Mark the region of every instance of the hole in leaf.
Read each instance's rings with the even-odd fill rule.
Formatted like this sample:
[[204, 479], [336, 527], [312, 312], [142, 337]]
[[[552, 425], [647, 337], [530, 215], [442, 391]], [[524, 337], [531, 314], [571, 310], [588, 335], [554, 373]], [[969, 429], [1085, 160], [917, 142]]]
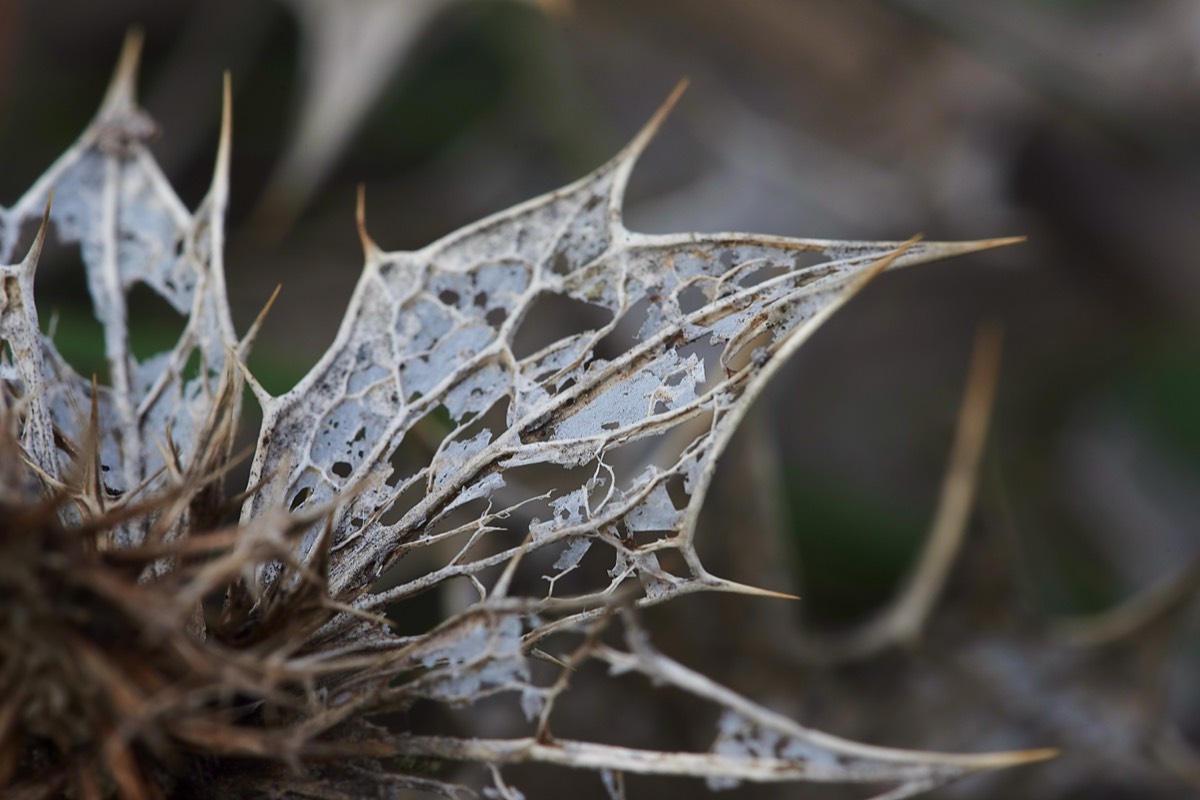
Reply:
[[333, 464], [331, 468], [331, 472], [338, 477], [343, 479], [348, 478], [352, 471], [352, 467], [350, 463], [343, 461], [338, 461]]
[[[400, 487], [429, 465], [440, 444], [454, 430], [454, 426], [445, 407], [439, 404], [410, 426], [388, 458], [391, 472], [386, 481], [387, 485], [393, 489]], [[426, 480], [419, 480], [407, 488], [398, 496], [381, 517], [381, 522], [386, 525], [394, 525], [423, 498], [426, 490]]]
[[496, 329], [500, 328], [507, 318], [508, 314], [506, 310], [502, 308], [494, 308], [485, 313], [485, 321], [491, 326]]
[[294, 496], [289, 506], [291, 511], [295, 511], [311, 496], [312, 492], [311, 488], [307, 487], [304, 487]]
[[186, 326], [186, 321], [166, 300], [147, 284], [139, 282], [132, 287], [126, 298], [130, 350], [138, 361], [143, 361], [152, 356], [171, 349], [179, 340]]
[[388, 459], [392, 471], [386, 480], [389, 486], [395, 487], [411, 477], [427, 464], [432, 454], [432, 450], [429, 444], [417, 441], [416, 436], [411, 429], [392, 452]]
[[190, 353], [181, 372], [181, 376], [185, 382], [190, 382], [201, 375], [203, 357], [200, 348], [194, 348]]
[[[697, 396], [701, 396], [715, 386], [718, 381], [724, 380], [726, 376], [720, 365], [721, 348], [711, 343], [708, 337], [704, 336], [677, 349], [678, 358], [682, 361], [686, 361], [690, 356], [695, 356], [703, 361], [705, 380], [696, 385], [695, 390]], [[667, 380], [668, 385], [674, 385], [675, 375]], [[683, 378], [683, 373], [675, 373], [680, 383]]]
[[[399, 523], [409, 511], [415, 507], [425, 495], [425, 480], [419, 480], [406, 487], [399, 495], [395, 497], [380, 517], [381, 525], [390, 526]], [[397, 488], [406, 481], [411, 479], [412, 475], [401, 479], [397, 479], [393, 488]]]
[[792, 271], [792, 270], [763, 262], [756, 266], [747, 268], [737, 282], [740, 287], [747, 288], [755, 286], [768, 281]]
[[693, 313], [706, 305], [709, 301], [700, 283], [693, 283], [678, 293], [678, 302], [681, 309], [685, 315]]
[[736, 373], [751, 363], [766, 359], [769, 353], [767, 349], [772, 341], [772, 335], [766, 328], [747, 340], [743, 340], [729, 356], [724, 369]]
[[481, 414], [470, 419], [466, 414], [461, 422], [462, 430], [456, 438], [459, 441], [473, 438], [480, 430], [487, 429], [491, 431], [493, 442], [508, 426], [507, 418], [510, 399], [506, 394], [500, 398]]
[[[655, 554], [662, 570], [676, 576], [688, 576], [691, 572], [682, 553], [678, 549], [672, 548], [667, 548], [655, 551]], [[653, 537], [656, 539], [661, 537]]]
[[528, 572], [536, 575], [536, 583], [529, 587], [527, 594], [539, 593], [561, 597], [585, 595], [605, 589], [611, 583], [607, 573], [614, 560], [613, 552], [609, 546], [593, 536], [583, 534], [526, 556], [531, 568]]
[[[78, 243], [63, 244], [58, 241], [56, 225], [45, 240], [35, 280], [35, 295], [39, 326], [44, 334], [49, 335], [57, 351], [78, 374], [86, 378], [95, 374], [102, 383], [109, 381], [103, 326], [95, 316]], [[24, 257], [36, 234], [39, 222], [31, 220], [22, 226], [18, 244], [10, 260], [16, 262]]]
[[461, 529], [458, 536], [464, 543], [474, 527], [474, 523], [485, 514], [488, 504], [488, 498], [478, 498], [455, 508], [448, 513], [430, 522], [426, 530], [426, 534], [433, 535], [448, 533], [457, 529]]
[[570, 335], [597, 330], [607, 324], [612, 318], [611, 312], [599, 306], [556, 293], [546, 292], [538, 295], [520, 323], [513, 339], [512, 351], [518, 359], [527, 358], [553, 343]]
[[414, 452], [413, 444], [402, 441], [399, 446], [395, 449], [388, 460], [391, 468], [391, 472], [386, 481], [389, 486], [395, 487], [412, 475], [420, 468], [417, 464], [418, 460]]
[[556, 252], [551, 265], [551, 270], [554, 274], [562, 276], [569, 274], [570, 270], [570, 263], [566, 255], [563, 251]]
[[673, 505], [678, 509], [685, 509], [691, 500], [691, 493], [684, 488], [685, 478], [682, 474], [673, 474], [666, 480], [665, 484], [669, 497]]
[[[442, 587], [435, 587], [386, 606], [385, 615], [393, 623], [395, 633], [402, 636], [426, 634], [442, 621], [443, 604], [440, 596]], [[384, 591], [390, 587], [387, 583], [397, 584], [401, 582], [398, 578], [393, 578], [390, 570], [384, 579], [375, 587], [375, 591]]]
[[596, 355], [607, 360], [613, 360], [636, 348], [641, 342], [638, 335], [653, 302], [647, 298], [643, 298], [632, 305], [615, 326], [596, 346], [594, 350]]

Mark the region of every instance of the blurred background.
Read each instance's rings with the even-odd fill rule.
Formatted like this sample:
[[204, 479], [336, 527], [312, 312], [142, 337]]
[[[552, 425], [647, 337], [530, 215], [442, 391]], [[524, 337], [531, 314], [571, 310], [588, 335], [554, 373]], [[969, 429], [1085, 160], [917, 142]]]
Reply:
[[[250, 366], [272, 392], [297, 382], [332, 339], [361, 264], [353, 218], [355, 185], [366, 183], [368, 228], [384, 249], [417, 248], [475, 219], [573, 180], [614, 154], [685, 75], [693, 83], [636, 172], [627, 204], [627, 226], [648, 232], [736, 230], [824, 238], [949, 240], [1027, 234], [1027, 244], [883, 277], [827, 325], [785, 370], [731, 451], [706, 510], [705, 536], [718, 575], [803, 595], [801, 604], [722, 597], [689, 598], [650, 614], [661, 647], [698, 669], [816, 728], [877, 744], [962, 751], [1062, 746], [1060, 760], [942, 789], [932, 797], [1175, 798], [1200, 792], [1200, 646], [1192, 598], [1200, 538], [1200, 5], [1193, 0], [753, 0], [738, 2], [598, 0], [109, 0], [0, 0], [0, 203], [10, 205], [80, 133], [98, 106], [127, 28], [145, 29], [141, 102], [163, 127], [154, 153], [190, 207], [206, 192], [216, 145], [222, 70], [232, 70], [234, 93], [233, 190], [226, 266], [236, 324], [244, 331], [278, 283], [283, 285]], [[822, 665], [787, 642], [861, 624], [895, 592], [922, 546], [936, 504], [975, 331], [984, 319], [1004, 328], [1004, 359], [978, 503], [950, 584], [920, 645], [843, 666]], [[714, 731], [702, 713], [631, 686], [627, 703], [582, 691], [563, 729], [604, 731], [631, 744], [706, 749]], [[102, 351], [76, 254], [56, 253], [37, 275], [42, 319], [55, 318], [58, 348], [85, 374], [102, 367]], [[149, 293], [131, 300], [135, 352], [153, 352], [173, 342], [183, 322]], [[580, 773], [512, 770], [528, 797], [604, 796], [599, 779]], [[1136, 597], [1132, 624], [1112, 635], [1066, 636], [1058, 622], [1100, 613]], [[865, 792], [743, 786], [733, 797], [863, 797]], [[697, 784], [630, 780], [630, 797], [692, 797]]]

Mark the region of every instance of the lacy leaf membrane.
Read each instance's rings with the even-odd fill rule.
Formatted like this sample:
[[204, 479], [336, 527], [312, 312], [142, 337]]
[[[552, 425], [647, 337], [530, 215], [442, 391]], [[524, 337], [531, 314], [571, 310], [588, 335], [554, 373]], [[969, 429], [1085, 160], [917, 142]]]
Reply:
[[[974, 771], [1045, 757], [1046, 752], [959, 756], [871, 748], [808, 730], [725, 689], [653, 651], [632, 609], [705, 589], [772, 594], [721, 579], [701, 564], [694, 539], [698, 514], [720, 454], [750, 404], [781, 365], [831, 313], [882, 270], [984, 249], [1010, 240], [952, 243], [830, 241], [735, 233], [644, 235], [623, 226], [621, 204], [634, 165], [683, 87], [609, 163], [567, 187], [489, 217], [414, 252], [384, 252], [358, 220], [367, 260], [335, 342], [293, 390], [272, 398], [241, 367], [256, 328], [239, 341], [231, 323], [221, 262], [230, 134], [229, 91], [212, 189], [196, 211], [187, 211], [146, 148], [156, 126], [134, 101], [135, 47], [127, 49], [103, 107], [79, 140], [12, 207], [0, 210], [0, 262], [9, 262], [35, 222], [42, 222], [24, 259], [0, 269], [0, 368], [5, 414], [44, 494], [74, 502], [62, 524], [107, 520], [109, 558], [152, 563], [125, 594], [140, 597], [165, 586], [162, 607], [138, 601], [127, 616], [147, 619], [208, 677], [180, 703], [139, 706], [139, 722], [200, 752], [298, 762], [311, 754], [347, 756], [316, 771], [326, 796], [345, 796], [363, 781], [456, 793], [459, 789], [419, 775], [390, 774], [367, 757], [427, 757], [488, 763], [498, 792], [507, 793], [497, 766], [531, 760], [595, 769], [615, 794], [625, 772], [693, 775], [720, 786], [739, 781], [809, 780], [895, 783], [896, 798]], [[722, 713], [711, 753], [669, 753], [554, 739], [550, 723], [556, 700], [588, 659], [680, 689]], [[41, 331], [32, 292], [46, 231], [79, 248], [97, 318], [102, 325], [109, 380], [103, 385], [72, 370]], [[493, 694], [512, 694], [531, 736], [501, 740], [389, 732], [364, 722], [364, 715], [407, 709], [420, 699], [464, 707]], [[196, 531], [187, 509], [227, 465], [243, 375], [262, 405], [263, 420], [238, 527], [225, 531]], [[167, 352], [141, 359], [130, 348], [128, 300], [138, 286], [148, 287], [186, 319], [181, 339]], [[402, 635], [405, 600], [445, 585], [466, 586], [468, 595], [443, 593], [443, 620], [430, 630]], [[220, 704], [232, 697], [256, 697], [257, 716], [227, 715]], [[223, 615], [205, 625], [200, 601], [219, 591], [227, 598]], [[151, 532], [183, 545], [173, 551], [144, 547]], [[612, 623], [625, 630], [625, 649], [602, 643]], [[233, 797], [254, 794], [246, 783], [222, 785]], [[276, 774], [273, 793], [286, 794], [291, 783]], [[187, 540], [205, 557], [188, 562]], [[4, 501], [16, 490], [5, 472]]]

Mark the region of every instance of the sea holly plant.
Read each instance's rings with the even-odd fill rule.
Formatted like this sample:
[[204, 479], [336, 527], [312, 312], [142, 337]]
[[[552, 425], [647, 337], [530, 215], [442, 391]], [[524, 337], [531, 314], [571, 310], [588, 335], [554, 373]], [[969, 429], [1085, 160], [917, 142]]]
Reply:
[[[489, 796], [519, 797], [501, 775], [505, 764], [540, 762], [596, 771], [613, 797], [623, 796], [627, 772], [702, 777], [715, 789], [741, 782], [811, 781], [882, 784], [885, 797], [909, 796], [973, 773], [1045, 758], [1047, 750], [963, 756], [866, 746], [809, 729], [707, 679], [657, 650], [639, 623], [639, 610], [699, 591], [774, 594], [721, 578], [696, 552], [695, 526], [719, 456], [749, 406], [784, 361], [843, 303], [882, 270], [990, 248], [1012, 240], [955, 243], [834, 241], [739, 234], [639, 234], [622, 225], [621, 202], [630, 173], [681, 90], [614, 159], [575, 183], [471, 225], [415, 252], [385, 252], [368, 235], [360, 196], [359, 223], [366, 263], [336, 339], [311, 372], [290, 392], [271, 397], [243, 365], [263, 317], [238, 337], [226, 302], [222, 258], [231, 130], [228, 81], [216, 169], [209, 194], [194, 212], [186, 210], [146, 147], [156, 127], [134, 99], [138, 40], [131, 36], [101, 110], [80, 138], [0, 220], [0, 335], [3, 339], [0, 483], [0, 787], [20, 797], [361, 797], [400, 787], [470, 797], [470, 765], [482, 766]], [[674, 688], [713, 709], [712, 747], [706, 752], [665, 752], [562, 738], [555, 733], [555, 707], [587, 661]], [[32, 294], [39, 255], [50, 234], [78, 246], [106, 346], [107, 382], [75, 373], [42, 332]], [[142, 359], [130, 347], [127, 297], [141, 283], [160, 295], [187, 320], [173, 349]], [[413, 706], [435, 703], [461, 714], [485, 698], [512, 711], [511, 737], [474, 735], [422, 728]], [[225, 494], [244, 387], [261, 405], [263, 419], [244, 492]], [[441, 622], [413, 633], [409, 601], [444, 587]]]

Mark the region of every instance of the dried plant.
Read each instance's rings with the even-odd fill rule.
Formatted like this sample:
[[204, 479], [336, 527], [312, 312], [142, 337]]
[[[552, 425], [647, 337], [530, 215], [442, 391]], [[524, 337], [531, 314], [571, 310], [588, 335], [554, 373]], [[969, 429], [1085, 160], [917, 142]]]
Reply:
[[[483, 220], [416, 252], [382, 252], [367, 235], [361, 196], [358, 222], [367, 262], [335, 342], [299, 386], [272, 398], [242, 366], [263, 318], [238, 339], [226, 304], [222, 257], [230, 139], [229, 86], [212, 190], [194, 213], [186, 211], [144, 144], [156, 128], [135, 102], [136, 37], [131, 37], [101, 110], [82, 136], [0, 220], [0, 261], [11, 262], [26, 223], [43, 216], [25, 259], [4, 268], [0, 326], [4, 414], [0, 528], [0, 785], [11, 797], [364, 797], [391, 786], [470, 796], [440, 772], [445, 762], [475, 762], [491, 771], [490, 796], [517, 797], [499, 773], [505, 764], [534, 761], [599, 771], [612, 796], [624, 796], [624, 772], [705, 777], [714, 788], [746, 780], [887, 783], [886, 798], [908, 796], [976, 772], [1047, 758], [1048, 750], [958, 756], [872, 747], [810, 730], [712, 682], [656, 650], [638, 624], [638, 610], [698, 591], [774, 594], [721, 579], [700, 562], [693, 533], [718, 457], [754, 399], [782, 364], [829, 316], [880, 271], [1003, 245], [1007, 239], [960, 243], [826, 241], [741, 234], [640, 235], [622, 225], [621, 200], [633, 166], [683, 87], [617, 157], [576, 183]], [[710, 752], [664, 752], [559, 738], [552, 717], [576, 670], [589, 660], [685, 692], [720, 718]], [[110, 386], [77, 375], [40, 331], [32, 294], [37, 260], [51, 222], [60, 241], [79, 244], [106, 349]], [[458, 736], [387, 721], [422, 700], [459, 708], [495, 695], [508, 697], [527, 734], [505, 739]], [[125, 300], [136, 284], [146, 284], [187, 318], [175, 348], [142, 361], [130, 349]], [[246, 492], [228, 499], [223, 492], [246, 385], [262, 407], [263, 419]], [[393, 628], [409, 600], [453, 581], [473, 592], [429, 631], [402, 635]], [[553, 332], [546, 319], [564, 313], [573, 333]]]

